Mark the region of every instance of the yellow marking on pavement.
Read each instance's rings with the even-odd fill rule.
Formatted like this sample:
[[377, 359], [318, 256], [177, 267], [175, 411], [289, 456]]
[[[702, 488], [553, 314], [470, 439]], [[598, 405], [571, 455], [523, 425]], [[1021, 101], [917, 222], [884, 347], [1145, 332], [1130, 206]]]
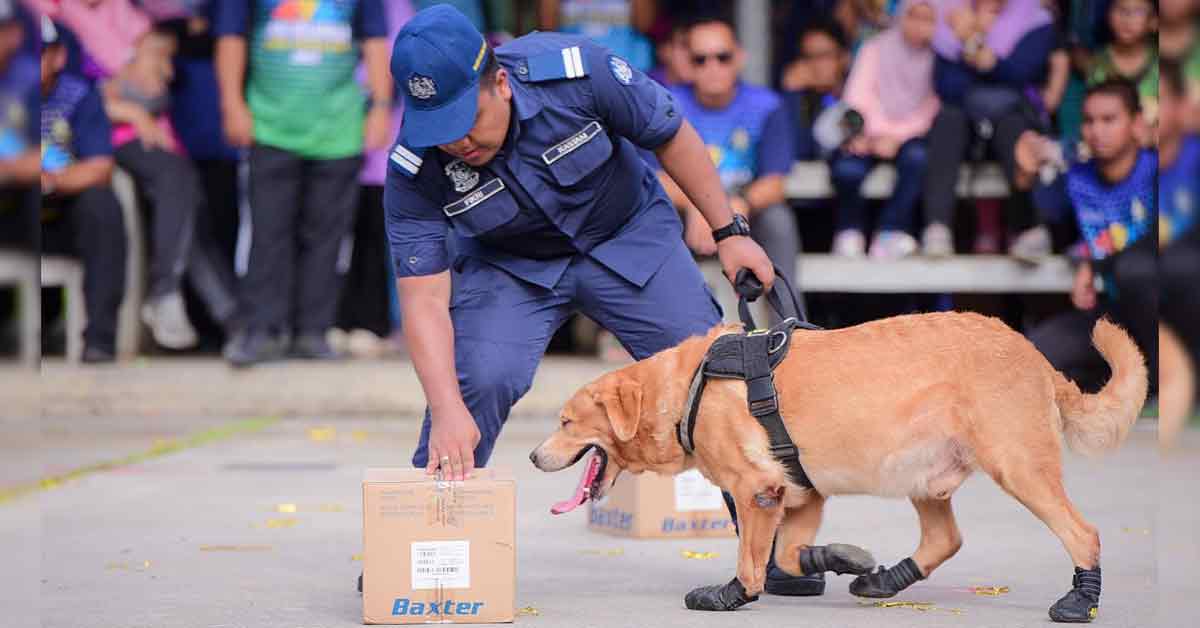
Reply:
[[272, 546], [268, 545], [201, 545], [199, 549], [203, 552], [246, 552], [269, 551], [273, 550]]
[[21, 485], [0, 489], [0, 505], [38, 492], [51, 490], [88, 476], [146, 462], [178, 452], [229, 439], [236, 436], [260, 431], [279, 421], [279, 417], [261, 417], [232, 422], [202, 431], [187, 437], [154, 441], [151, 447], [145, 450], [112, 460], [97, 462]]
[[1007, 586], [973, 586], [969, 590], [976, 595], [983, 596], [997, 597], [1010, 592], [1010, 588]]
[[290, 517], [284, 518], [276, 518], [268, 519], [265, 524], [267, 528], [276, 529], [293, 527], [298, 524], [299, 519]]
[[681, 556], [686, 559], [705, 560], [715, 559], [719, 556], [716, 552], [699, 552], [687, 550], [681, 551]]
[[310, 428], [308, 431], [308, 436], [311, 441], [316, 442], [323, 442], [335, 440], [337, 436], [336, 428], [331, 426], [322, 426], [320, 427]]

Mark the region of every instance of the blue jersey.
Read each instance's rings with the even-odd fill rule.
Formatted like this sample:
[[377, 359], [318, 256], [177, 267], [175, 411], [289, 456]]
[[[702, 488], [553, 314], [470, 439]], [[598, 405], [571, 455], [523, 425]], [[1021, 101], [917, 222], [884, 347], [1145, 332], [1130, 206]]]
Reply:
[[446, 271], [459, 255], [478, 258], [528, 282], [549, 288], [555, 285], [575, 255], [587, 255], [635, 285], [644, 285], [662, 264], [682, 232], [679, 220], [651, 170], [639, 157], [636, 147], [656, 149], [674, 136], [683, 120], [673, 95], [624, 60], [586, 38], [552, 33], [533, 33], [495, 49], [498, 64], [507, 69], [512, 90], [512, 113], [508, 137], [497, 155], [488, 164], [475, 168], [435, 148], [413, 148], [400, 137], [392, 150], [385, 189], [386, 222], [397, 277], [429, 275]]
[[1200, 199], [1200, 136], [1190, 135], [1184, 138], [1177, 156], [1171, 165], [1162, 167], [1159, 174], [1159, 231], [1160, 243], [1168, 243], [1194, 227], [1197, 209], [1195, 205]]
[[40, 131], [43, 169], [49, 172], [56, 172], [80, 160], [112, 154], [111, 125], [103, 106], [100, 96], [90, 82], [81, 77], [65, 73], [60, 75], [48, 96], [44, 97], [41, 104]]
[[693, 125], [706, 145], [726, 191], [734, 192], [758, 178], [769, 175], [788, 173], [794, 159], [793, 136], [788, 112], [780, 97], [769, 89], [739, 83], [734, 99], [723, 109], [709, 109], [698, 103], [691, 86], [677, 86], [673, 91], [686, 119]]
[[1073, 205], [1081, 231], [1093, 260], [1103, 260], [1127, 248], [1148, 234], [1155, 224], [1157, 180], [1157, 159], [1154, 152], [1145, 150], [1140, 153], [1132, 171], [1125, 179], [1114, 184], [1105, 181], [1092, 161], [1075, 165], [1067, 174], [1067, 191]]

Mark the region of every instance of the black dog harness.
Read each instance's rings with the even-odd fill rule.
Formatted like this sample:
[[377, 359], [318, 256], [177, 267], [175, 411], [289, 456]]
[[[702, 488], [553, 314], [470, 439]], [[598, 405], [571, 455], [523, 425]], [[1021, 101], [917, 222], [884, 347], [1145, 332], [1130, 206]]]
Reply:
[[[799, 451], [790, 437], [779, 410], [778, 394], [774, 384], [773, 372], [787, 355], [793, 330], [798, 329], [820, 330], [817, 326], [795, 318], [788, 318], [769, 329], [757, 329], [747, 306], [762, 294], [762, 286], [751, 273], [741, 270], [734, 285], [739, 294], [739, 314], [748, 332], [722, 335], [714, 341], [692, 378], [687, 405], [687, 412], [677, 429], [677, 437], [686, 454], [694, 454], [694, 432], [703, 391], [709, 378], [738, 379], [746, 382], [749, 411], [768, 433], [771, 454], [785, 466], [792, 481], [801, 487], [814, 488], [799, 459]], [[804, 315], [788, 280], [776, 268], [776, 277], [788, 288], [796, 314]], [[774, 289], [768, 296], [768, 301], [780, 316], [784, 316], [782, 303]]]

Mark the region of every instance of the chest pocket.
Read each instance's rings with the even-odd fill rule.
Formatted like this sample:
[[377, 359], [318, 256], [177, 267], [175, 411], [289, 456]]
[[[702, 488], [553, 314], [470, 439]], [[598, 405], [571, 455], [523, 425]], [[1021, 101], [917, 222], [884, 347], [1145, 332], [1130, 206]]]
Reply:
[[479, 236], [511, 221], [517, 214], [519, 209], [515, 200], [506, 187], [504, 181], [497, 177], [486, 182], [470, 193], [443, 207], [443, 211], [451, 220], [456, 228], [469, 236]]
[[558, 185], [565, 187], [574, 185], [593, 172], [611, 157], [613, 149], [612, 142], [599, 122], [593, 121], [574, 134], [543, 152], [542, 158]]

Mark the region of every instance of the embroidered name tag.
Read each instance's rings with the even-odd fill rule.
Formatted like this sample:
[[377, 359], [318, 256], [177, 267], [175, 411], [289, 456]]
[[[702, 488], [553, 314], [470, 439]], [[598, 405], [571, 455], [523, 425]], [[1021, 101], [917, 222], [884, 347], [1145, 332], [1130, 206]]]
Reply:
[[558, 160], [582, 146], [602, 132], [602, 127], [598, 122], [592, 121], [579, 132], [547, 150], [542, 155], [543, 161], [548, 165], [552, 164]]
[[472, 209], [484, 201], [505, 189], [505, 184], [500, 178], [494, 178], [481, 186], [473, 192], [453, 203], [444, 206], [443, 211], [449, 218], [463, 213]]

